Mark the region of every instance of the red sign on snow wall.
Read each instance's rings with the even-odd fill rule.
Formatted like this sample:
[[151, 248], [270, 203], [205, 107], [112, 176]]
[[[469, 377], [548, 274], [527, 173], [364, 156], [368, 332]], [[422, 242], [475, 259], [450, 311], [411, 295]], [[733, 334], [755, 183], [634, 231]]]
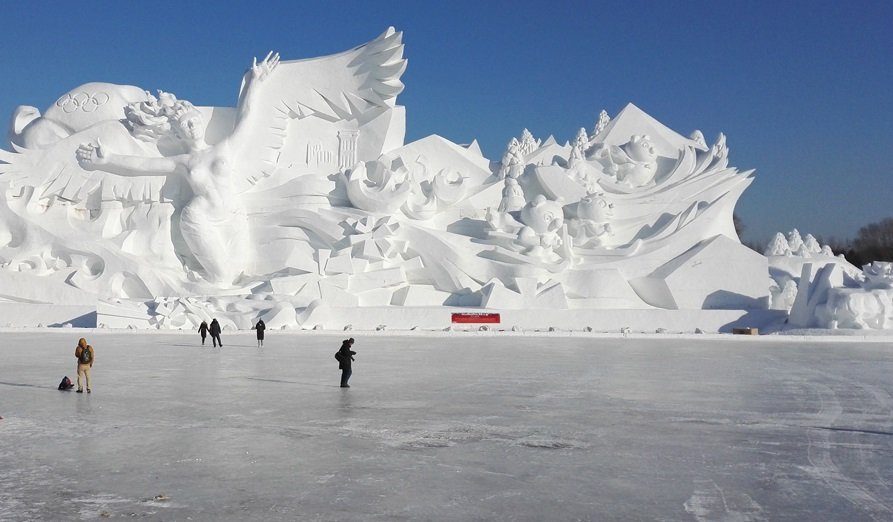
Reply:
[[452, 313], [452, 323], [500, 323], [500, 313]]

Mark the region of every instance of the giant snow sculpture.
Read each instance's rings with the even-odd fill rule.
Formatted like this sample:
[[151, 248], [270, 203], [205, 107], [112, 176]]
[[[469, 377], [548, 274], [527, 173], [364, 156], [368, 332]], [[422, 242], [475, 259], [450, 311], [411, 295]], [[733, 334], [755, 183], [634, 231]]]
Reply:
[[[500, 162], [485, 159], [476, 143], [463, 147], [435, 135], [404, 145], [404, 108], [395, 104], [406, 65], [401, 33], [389, 29], [373, 41], [342, 54], [287, 62], [272, 54], [248, 68], [235, 108], [196, 106], [169, 93], [106, 83], [87, 83], [64, 94], [46, 111], [20, 106], [12, 116], [9, 150], [0, 150], [0, 297], [19, 304], [16, 322], [31, 324], [51, 306], [97, 306], [100, 323], [112, 326], [187, 328], [213, 315], [239, 328], [262, 316], [270, 327], [334, 325], [334, 310], [358, 307], [415, 310], [459, 306], [504, 310], [565, 309], [585, 318], [587, 310], [750, 310], [768, 307], [767, 260], [741, 245], [732, 224], [732, 209], [753, 175], [728, 167], [728, 149], [723, 134], [709, 147], [699, 130], [686, 139], [630, 104], [612, 119], [603, 110], [591, 137], [581, 128], [571, 143], [535, 139], [529, 131], [511, 140]], [[412, 325], [412, 312], [405, 313], [404, 327]]]

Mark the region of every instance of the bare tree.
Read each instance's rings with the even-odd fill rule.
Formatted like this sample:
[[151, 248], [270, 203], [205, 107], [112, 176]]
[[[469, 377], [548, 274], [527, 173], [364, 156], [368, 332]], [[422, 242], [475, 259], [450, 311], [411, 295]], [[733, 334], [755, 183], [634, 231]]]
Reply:
[[893, 261], [893, 218], [887, 218], [877, 222], [868, 224], [860, 228], [855, 239], [852, 244], [853, 249], [863, 263], [867, 263], [871, 261]]
[[746, 228], [741, 217], [737, 213], [733, 213], [733, 223], [735, 231], [741, 241], [743, 245], [757, 252], [762, 254], [764, 245], [761, 245], [752, 241], [747, 241], [741, 240], [743, 232]]

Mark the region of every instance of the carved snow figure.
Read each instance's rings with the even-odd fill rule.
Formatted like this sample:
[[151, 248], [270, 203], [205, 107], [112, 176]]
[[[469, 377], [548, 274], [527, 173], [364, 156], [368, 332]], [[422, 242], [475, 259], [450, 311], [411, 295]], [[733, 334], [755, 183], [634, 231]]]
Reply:
[[893, 288], [893, 263], [889, 262], [883, 262], [875, 261], [863, 266], [863, 272], [864, 280], [863, 287], [870, 290], [877, 289], [889, 289]]
[[498, 208], [498, 212], [511, 212], [521, 210], [526, 203], [523, 190], [518, 183], [517, 179], [511, 178], [505, 178], [505, 185], [502, 192], [502, 198]]
[[[190, 103], [170, 97], [158, 101], [162, 103], [142, 102], [139, 110], [129, 110], [128, 121], [137, 129], [162, 125], [160, 132], [173, 131], [186, 150], [184, 154], [160, 158], [149, 158], [119, 154], [103, 146], [101, 142], [82, 144], [76, 152], [78, 161], [85, 170], [100, 170], [123, 176], [183, 176], [194, 195], [180, 210], [179, 228], [182, 238], [202, 270], [204, 278], [214, 284], [231, 285], [246, 267], [249, 256], [247, 213], [234, 188], [234, 174], [232, 165], [237, 156], [245, 153], [246, 134], [250, 132], [252, 106], [260, 95], [260, 87], [263, 81], [272, 74], [279, 62], [279, 55], [271, 53], [260, 63], [254, 60], [238, 106], [239, 113], [234, 130], [228, 138], [213, 146], [208, 146], [204, 139], [205, 127], [201, 113]], [[143, 109], [152, 111], [147, 114]]]
[[570, 155], [568, 162], [568, 168], [572, 169], [578, 166], [580, 163], [585, 161], [585, 154], [588, 147], [589, 137], [588, 137], [584, 128], [580, 128], [573, 142]]
[[606, 239], [612, 236], [613, 232], [610, 222], [613, 217], [614, 204], [608, 202], [603, 193], [590, 193], [579, 201], [576, 207], [577, 219], [569, 221], [568, 229], [576, 245], [582, 248], [589, 248], [603, 246]]
[[829, 245], [823, 245], [811, 234], [806, 234], [805, 238], [800, 236], [800, 231], [795, 228], [788, 233], [787, 237], [780, 232], [776, 233], [763, 252], [765, 256], [776, 256], [799, 257], [809, 259], [818, 256], [823, 256], [834, 257], [834, 253]]
[[608, 114], [605, 110], [601, 110], [598, 120], [594, 128], [592, 135], [593, 139], [597, 137], [605, 128], [611, 120], [610, 116]]
[[803, 245], [804, 244], [799, 231], [795, 228], [789, 232], [787, 239], [788, 243], [788, 247], [789, 251], [795, 255], [799, 255], [798, 253]]
[[519, 141], [519, 151], [522, 156], [525, 156], [537, 150], [541, 143], [540, 141], [535, 139], [530, 131], [525, 128], [522, 132], [521, 138]]
[[633, 135], [628, 143], [620, 147], [612, 146], [604, 147], [597, 151], [596, 156], [602, 163], [607, 173], [615, 177], [619, 183], [632, 187], [641, 187], [653, 181], [657, 166], [657, 155], [648, 135]]
[[520, 144], [516, 138], [512, 138], [508, 145], [501, 162], [501, 166], [498, 175], [500, 179], [508, 177], [513, 178], [518, 178], [523, 169], [524, 161], [524, 157], [520, 150]]
[[608, 223], [613, 217], [614, 204], [609, 202], [605, 197], [604, 193], [590, 193], [578, 202], [577, 209], [577, 216], [581, 219], [597, 223]]
[[781, 256], [790, 254], [790, 248], [787, 240], [782, 232], [777, 232], [764, 251], [764, 255], [769, 256]]
[[594, 192], [599, 190], [598, 179], [602, 175], [598, 168], [591, 164], [586, 159], [587, 152], [591, 147], [590, 140], [584, 128], [580, 128], [572, 144], [567, 164], [566, 174], [572, 179], [581, 185], [587, 192]]
[[539, 258], [544, 258], [551, 254], [557, 247], [561, 246], [561, 232], [564, 225], [563, 205], [559, 202], [547, 200], [544, 196], [538, 195], [535, 199], [523, 207], [521, 211], [521, 222], [525, 225], [518, 233], [518, 243], [525, 247], [524, 253]]
[[821, 254], [822, 250], [821, 246], [815, 237], [811, 234], [807, 234], [804, 240], [804, 245], [808, 252], [812, 254]]

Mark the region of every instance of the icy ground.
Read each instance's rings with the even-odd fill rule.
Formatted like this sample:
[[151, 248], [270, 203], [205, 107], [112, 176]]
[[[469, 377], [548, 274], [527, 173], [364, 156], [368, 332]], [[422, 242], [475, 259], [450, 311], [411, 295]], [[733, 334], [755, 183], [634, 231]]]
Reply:
[[718, 339], [482, 336], [416, 337], [356, 333], [358, 354], [350, 389], [339, 389], [335, 352], [343, 335], [269, 332], [264, 350], [258, 352], [251, 334], [225, 335], [223, 350], [198, 346], [198, 335], [99, 333], [86, 336], [96, 348], [93, 395], [55, 390], [62, 375], [75, 376], [74, 346], [79, 332], [0, 333], [0, 502], [0, 520], [96, 518], [308, 520], [892, 520], [893, 508], [893, 345], [881, 342]]

